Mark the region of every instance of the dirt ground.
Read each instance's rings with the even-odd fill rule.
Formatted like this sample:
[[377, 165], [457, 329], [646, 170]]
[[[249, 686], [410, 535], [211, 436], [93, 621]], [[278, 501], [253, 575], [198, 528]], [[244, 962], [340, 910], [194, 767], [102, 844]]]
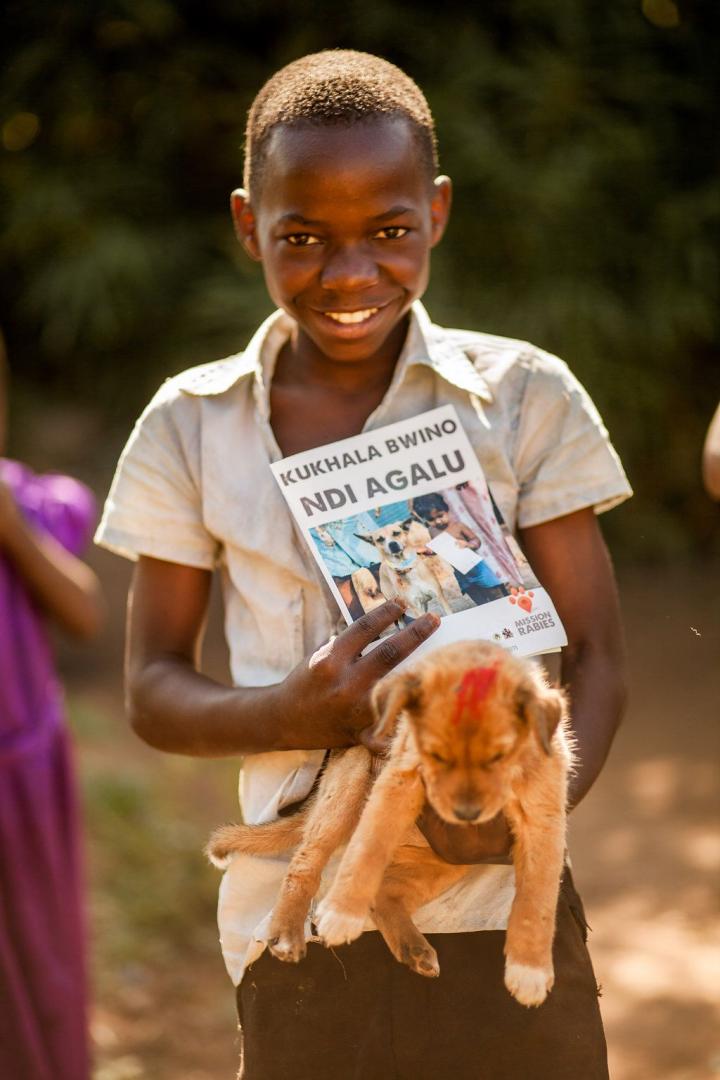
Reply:
[[[571, 854], [592, 929], [590, 943], [602, 996], [613, 1080], [707, 1080], [720, 1074], [720, 933], [716, 892], [720, 854], [718, 771], [720, 732], [720, 616], [717, 609], [719, 568], [683, 566], [668, 570], [633, 568], [620, 574], [631, 667], [631, 701], [628, 716], [601, 780], [571, 820]], [[192, 936], [184, 923], [165, 952], [141, 934], [125, 944], [121, 966], [106, 949], [104, 937], [117, 922], [123, 906], [137, 903], [137, 885], [132, 895], [122, 893], [124, 868], [93, 831], [91, 820], [89, 850], [96, 989], [92, 1021], [97, 1080], [231, 1080], [237, 1055], [232, 989], [219, 960], [210, 902], [186, 914], [194, 923]], [[80, 767], [86, 777], [97, 766], [135, 770], [150, 783], [173, 783], [176, 802], [162, 802], [155, 816], [182, 813], [202, 837], [207, 827], [233, 815], [235, 774], [234, 764], [166, 758], [142, 746], [123, 726], [119, 675], [125, 571], [113, 557], [98, 552], [93, 558], [110, 590], [111, 624], [101, 643], [83, 654], [63, 653], [62, 660], [74, 712], [102, 711], [112, 724], [112, 739], [103, 743], [78, 735]], [[217, 885], [212, 871], [205, 867], [192, 835], [190, 865], [209, 896]], [[210, 671], [223, 671], [217, 613], [211, 623], [207, 653]], [[170, 882], [168, 919], [183, 911], [186, 900], [182, 887]], [[150, 862], [171, 868], [172, 855], [159, 840]]]

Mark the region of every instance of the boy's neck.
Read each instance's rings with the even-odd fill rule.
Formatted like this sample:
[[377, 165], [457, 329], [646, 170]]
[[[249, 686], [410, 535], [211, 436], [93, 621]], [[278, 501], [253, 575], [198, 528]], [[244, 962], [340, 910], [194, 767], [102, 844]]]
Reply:
[[378, 353], [359, 360], [344, 361], [326, 357], [310, 342], [298, 338], [289, 340], [279, 353], [270, 389], [271, 425], [281, 452], [286, 455], [353, 436], [361, 432], [368, 418], [381, 403], [391, 382], [406, 334], [407, 324], [405, 319], [393, 333], [394, 341], [387, 340]]
[[405, 317], [394, 329], [378, 351], [365, 357], [348, 360], [326, 356], [305, 333], [296, 330], [281, 351], [278, 357], [273, 378], [273, 385], [290, 387], [310, 393], [319, 392], [327, 394], [373, 396], [379, 392], [383, 396], [390, 383], [407, 334], [408, 317]]

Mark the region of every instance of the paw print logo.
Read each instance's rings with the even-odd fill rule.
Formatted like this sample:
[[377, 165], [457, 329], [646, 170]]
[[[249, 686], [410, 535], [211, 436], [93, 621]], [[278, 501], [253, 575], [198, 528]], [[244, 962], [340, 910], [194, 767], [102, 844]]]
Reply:
[[527, 591], [521, 586], [517, 587], [513, 586], [510, 590], [509, 602], [517, 605], [528, 613], [532, 610], [534, 593], [531, 591]]

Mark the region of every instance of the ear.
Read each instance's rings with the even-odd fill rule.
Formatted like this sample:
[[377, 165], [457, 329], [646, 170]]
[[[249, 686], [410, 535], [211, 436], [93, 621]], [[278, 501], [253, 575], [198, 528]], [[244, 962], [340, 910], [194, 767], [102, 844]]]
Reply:
[[432, 224], [431, 243], [432, 247], [436, 246], [442, 238], [448, 221], [452, 200], [452, 183], [449, 177], [442, 175], [435, 178], [433, 182], [433, 192], [431, 200], [431, 220]]
[[552, 738], [566, 711], [566, 698], [564, 693], [560, 690], [540, 685], [533, 680], [525, 683], [518, 689], [518, 712], [534, 731], [542, 748], [547, 755], [552, 754]]
[[256, 261], [262, 261], [256, 233], [256, 218], [250, 204], [247, 192], [243, 189], [237, 188], [231, 194], [230, 202], [234, 227], [237, 238], [251, 258]]
[[417, 675], [410, 673], [399, 673], [385, 677], [375, 685], [371, 698], [371, 704], [376, 720], [375, 728], [373, 733], [376, 738], [383, 738], [391, 735], [401, 712], [405, 710], [413, 711], [419, 707], [420, 701], [421, 682]]
[[355, 533], [353, 535], [357, 538], [374, 547], [374, 542], [372, 538], [366, 535]]

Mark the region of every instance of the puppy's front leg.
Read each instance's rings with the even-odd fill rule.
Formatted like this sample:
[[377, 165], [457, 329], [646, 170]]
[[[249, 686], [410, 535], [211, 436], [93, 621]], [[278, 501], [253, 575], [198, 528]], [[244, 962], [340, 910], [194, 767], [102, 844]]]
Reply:
[[398, 847], [420, 812], [425, 798], [424, 786], [418, 771], [416, 754], [412, 750], [406, 749], [390, 759], [375, 784], [358, 825], [345, 852], [332, 887], [318, 909], [318, 932], [328, 945], [336, 945], [354, 940], [361, 934], [369, 911], [378, 892], [385, 871]]
[[559, 887], [564, 862], [566, 817], [564, 797], [545, 802], [542, 808], [507, 808], [506, 812], [515, 837], [513, 859], [515, 868], [516, 892], [509, 918], [505, 946], [505, 982], [509, 991], [520, 1003], [529, 1007], [540, 1005], [552, 988], [554, 981], [552, 952]]
[[317, 891], [323, 870], [333, 852], [347, 840], [359, 817], [370, 782], [371, 757], [365, 747], [353, 747], [331, 759], [307, 818], [301, 842], [291, 861], [273, 912], [268, 935], [268, 948], [278, 959], [296, 963], [306, 954], [305, 921], [312, 899]]

